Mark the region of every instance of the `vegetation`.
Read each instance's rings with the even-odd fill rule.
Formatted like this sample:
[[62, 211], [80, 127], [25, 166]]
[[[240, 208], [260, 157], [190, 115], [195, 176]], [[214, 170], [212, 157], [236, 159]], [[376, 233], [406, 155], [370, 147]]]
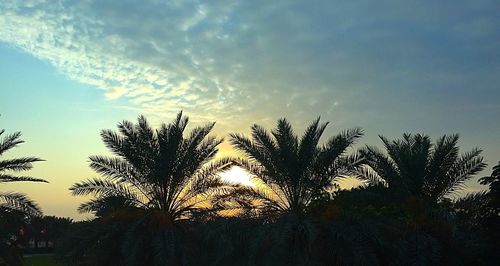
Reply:
[[28, 266], [56, 266], [60, 265], [61, 266], [65, 264], [58, 263], [54, 257], [52, 256], [33, 256], [31, 257], [25, 258], [24, 261], [23, 265]]
[[90, 168], [103, 175], [106, 179], [92, 179], [78, 183], [70, 188], [74, 195], [82, 195], [95, 194], [97, 198], [81, 205], [79, 210], [83, 212], [93, 212], [101, 214], [113, 206], [156, 211], [165, 215], [165, 222], [172, 223], [182, 220], [189, 219], [211, 207], [210, 202], [214, 195], [223, 191], [230, 185], [223, 182], [216, 174], [230, 166], [230, 161], [226, 158], [213, 163], [209, 161], [215, 157], [217, 151], [217, 147], [223, 140], [208, 135], [213, 128], [215, 123], [193, 129], [187, 137], [183, 135], [189, 119], [180, 112], [171, 124], [162, 124], [159, 130], [154, 131], [143, 116], [139, 117], [137, 124], [125, 121], [118, 125], [120, 134], [109, 130], [104, 130], [101, 134], [104, 143], [118, 157], [90, 156]]
[[328, 123], [320, 124], [319, 117], [306, 130], [302, 138], [298, 138], [294, 133], [290, 124], [286, 119], [279, 120], [276, 128], [270, 134], [262, 127], [256, 124], [252, 128], [252, 140], [240, 134], [230, 134], [231, 142], [236, 149], [242, 151], [249, 159], [237, 159], [237, 164], [256, 177], [257, 186], [245, 189], [239, 196], [258, 201], [253, 207], [259, 208], [260, 214], [270, 217], [289, 213], [299, 217], [303, 217], [314, 202], [328, 196], [335, 184], [335, 179], [349, 176], [353, 174], [353, 170], [361, 164], [361, 159], [358, 155], [346, 156], [346, 150], [358, 139], [363, 135], [362, 130], [357, 128], [345, 131], [329, 139], [325, 145], [319, 145], [320, 139]]
[[[16, 265], [20, 263], [20, 253], [17, 247], [16, 240], [10, 238], [16, 233], [18, 225], [27, 218], [41, 215], [41, 210], [37, 204], [22, 193], [0, 191], [0, 259], [10, 264]], [[20, 140], [21, 132], [16, 132], [0, 139], [0, 184], [14, 182], [48, 182], [42, 179], [26, 176], [14, 175], [16, 173], [32, 169], [34, 162], [43, 161], [38, 157], [25, 157], [10, 159], [2, 159], [5, 153], [25, 141]], [[5, 130], [0, 130], [0, 138], [4, 134]]]
[[[154, 130], [142, 115], [136, 123], [125, 121], [118, 125], [118, 132], [104, 130], [101, 134], [104, 143], [116, 157], [90, 156], [90, 167], [103, 176], [77, 183], [70, 188], [74, 195], [89, 195], [93, 198], [79, 207], [80, 211], [96, 214], [94, 219], [78, 222], [52, 217], [27, 219], [26, 228], [46, 229], [51, 232], [56, 248], [56, 257], [59, 262], [72, 265], [497, 265], [500, 258], [500, 163], [494, 167], [491, 175], [478, 179], [488, 189], [480, 192], [464, 194], [465, 181], [472, 179], [486, 167], [479, 148], [460, 154], [457, 135], [442, 136], [433, 142], [429, 136], [422, 134], [404, 134], [401, 139], [390, 140], [381, 136], [384, 150], [369, 145], [356, 150], [353, 146], [364, 135], [361, 129], [350, 129], [321, 140], [328, 123], [321, 123], [319, 118], [313, 121], [301, 136], [296, 135], [287, 119], [280, 119], [274, 129], [268, 130], [258, 125], [251, 126], [251, 137], [231, 133], [228, 140], [244, 157], [214, 160], [222, 140], [210, 135], [213, 123], [186, 131], [188, 119], [180, 112], [175, 120]], [[243, 168], [252, 175], [253, 186], [236, 185], [222, 181], [217, 174], [235, 166]], [[341, 190], [337, 182], [347, 177], [360, 179], [363, 185], [349, 190]], [[9, 224], [15, 224], [15, 217], [9, 214]], [[32, 158], [27, 164], [40, 159]]]
[[[5, 159], [0, 160], [0, 184], [12, 182], [48, 182], [42, 179], [26, 176], [13, 175], [12, 173], [30, 170], [33, 166], [32, 163], [42, 161], [42, 159], [35, 157], [21, 157], [23, 158]], [[41, 211], [37, 204], [31, 200], [24, 194], [13, 192], [0, 192], [0, 216], [12, 212], [20, 212], [29, 215], [40, 215]], [[20, 139], [21, 133], [17, 132], [3, 137], [0, 141], [0, 156], [4, 156], [4, 153], [24, 142]], [[0, 130], [0, 138], [5, 131], [4, 130]]]
[[[94, 212], [101, 219], [103, 231], [98, 231], [94, 236], [99, 239], [108, 238], [104, 243], [118, 239], [113, 246], [122, 251], [125, 259], [117, 264], [127, 263], [134, 264], [144, 263], [148, 264], [181, 263], [183, 258], [185, 236], [183, 225], [219, 210], [216, 200], [225, 198], [234, 186], [221, 180], [217, 173], [229, 168], [231, 164], [230, 159], [222, 159], [214, 162], [210, 161], [216, 156], [218, 146], [223, 140], [208, 135], [215, 123], [195, 128], [184, 137], [184, 132], [188, 124], [188, 119], [180, 112], [171, 124], [162, 124], [158, 130], [153, 130], [143, 116], [139, 117], [137, 124], [125, 121], [118, 125], [119, 133], [105, 129], [101, 134], [104, 143], [118, 157], [90, 156], [90, 167], [105, 177], [105, 179], [92, 179], [78, 183], [70, 188], [74, 195], [96, 195], [95, 199], [81, 205], [79, 210], [83, 212]], [[98, 249], [105, 248], [97, 242]], [[120, 233], [127, 230], [125, 235]]]
[[435, 144], [432, 144], [429, 136], [418, 134], [414, 135], [404, 134], [402, 139], [391, 141], [381, 135], [387, 155], [373, 147], [368, 146], [360, 151], [371, 171], [365, 171], [363, 177], [373, 182], [385, 184], [392, 195], [397, 198], [413, 197], [426, 203], [434, 205], [444, 200], [446, 196], [461, 189], [465, 181], [484, 169], [485, 165], [481, 156], [481, 150], [477, 148], [460, 156], [458, 145], [458, 135], [444, 136], [438, 139]]

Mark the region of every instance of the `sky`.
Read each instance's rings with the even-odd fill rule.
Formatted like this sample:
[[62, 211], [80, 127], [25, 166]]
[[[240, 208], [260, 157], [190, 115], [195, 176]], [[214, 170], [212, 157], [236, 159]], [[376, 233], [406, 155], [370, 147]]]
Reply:
[[[142, 113], [155, 125], [172, 120], [181, 109], [197, 124], [216, 121], [215, 135], [225, 136], [230, 132], [248, 133], [251, 125], [257, 123], [272, 128], [279, 117], [287, 117], [299, 134], [316, 116], [331, 122], [324, 139], [344, 129], [361, 126], [366, 134], [357, 147], [367, 144], [380, 146], [378, 133], [393, 139], [405, 132], [426, 133], [435, 139], [444, 134], [459, 133], [462, 152], [480, 146], [490, 167], [481, 174], [487, 174], [500, 158], [500, 2], [495, 0], [455, 1], [392, 0], [368, 1], [187, 1], [33, 0], [23, 1], [7, 0], [0, 3], [0, 127], [11, 133], [20, 130], [26, 143], [8, 153], [5, 157], [37, 156], [47, 160], [36, 164], [29, 174], [49, 180], [49, 184], [22, 183], [2, 185], [0, 189], [24, 192], [38, 202], [47, 215], [68, 216], [79, 220], [89, 216], [77, 214], [76, 207], [87, 198], [70, 196], [68, 188], [74, 183], [86, 178], [98, 176], [88, 168], [88, 155], [109, 155], [98, 135], [102, 129], [114, 129], [121, 120], [134, 120]], [[225, 142], [221, 149], [222, 155], [233, 154], [231, 147]], [[474, 181], [470, 181], [468, 191], [483, 189]]]

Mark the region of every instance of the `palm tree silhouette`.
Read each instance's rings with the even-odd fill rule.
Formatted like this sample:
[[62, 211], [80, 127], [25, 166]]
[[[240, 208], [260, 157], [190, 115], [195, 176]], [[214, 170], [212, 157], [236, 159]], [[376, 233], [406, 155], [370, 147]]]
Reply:
[[194, 128], [188, 136], [183, 135], [189, 119], [180, 112], [171, 124], [162, 124], [158, 130], [153, 130], [144, 116], [139, 116], [137, 125], [125, 120], [118, 125], [119, 133], [109, 130], [102, 131], [101, 136], [106, 145], [117, 157], [90, 156], [90, 167], [98, 173], [104, 176], [104, 179], [94, 178], [74, 184], [70, 189], [74, 195], [96, 195], [95, 199], [82, 204], [78, 210], [82, 212], [97, 212], [107, 208], [111, 205], [118, 203], [130, 208], [159, 211], [169, 223], [189, 219], [196, 215], [213, 207], [212, 196], [218, 193], [224, 193], [228, 191], [230, 185], [222, 181], [217, 174], [231, 166], [230, 159], [222, 159], [215, 162], [208, 162], [216, 156], [218, 146], [223, 140], [208, 135], [216, 123]]
[[500, 162], [495, 166], [494, 165], [493, 170], [490, 176], [487, 176], [483, 177], [479, 180], [481, 185], [488, 185], [489, 187], [489, 192], [492, 196], [492, 200], [491, 205], [494, 208], [496, 208], [497, 212], [500, 212]]
[[384, 183], [394, 196], [401, 197], [413, 196], [430, 203], [437, 203], [443, 200], [446, 196], [458, 191], [463, 187], [465, 181], [469, 179], [484, 169], [486, 165], [480, 155], [482, 151], [477, 148], [459, 155], [458, 135], [442, 136], [433, 144], [429, 136], [420, 134], [404, 134], [403, 138], [391, 141], [384, 137], [380, 136], [388, 155], [371, 146], [364, 147], [360, 152], [365, 157], [365, 162], [369, 167], [362, 171], [361, 176], [375, 183]]
[[[482, 209], [484, 221], [483, 219], [482, 227], [489, 230], [489, 238], [491, 242], [491, 247], [500, 247], [500, 162], [495, 166], [493, 167], [493, 171], [490, 176], [483, 177], [479, 180], [481, 184], [489, 186], [489, 190], [486, 195], [487, 203], [482, 206], [486, 207]], [[491, 252], [496, 254], [496, 262], [500, 256], [497, 252]]]
[[400, 212], [398, 219], [400, 225], [393, 228], [393, 232], [399, 235], [394, 257], [398, 264], [407, 265], [423, 265], [444, 263], [443, 250], [450, 250], [452, 247], [447, 240], [453, 238], [453, 221], [446, 208], [449, 202], [446, 197], [458, 191], [464, 187], [464, 182], [483, 170], [486, 165], [483, 161], [480, 149], [475, 148], [468, 152], [459, 155], [458, 140], [458, 135], [441, 136], [436, 142], [432, 143], [429, 136], [421, 134], [404, 134], [402, 139], [390, 140], [380, 135], [385, 148], [386, 154], [374, 147], [368, 146], [360, 151], [368, 167], [362, 169], [359, 175], [376, 184], [381, 184], [387, 188], [376, 187], [382, 195], [387, 205]]
[[[12, 159], [0, 160], [0, 183], [19, 182], [48, 182], [42, 179], [26, 176], [13, 175], [13, 172], [17, 172], [26, 171], [32, 169], [34, 162], [43, 161], [42, 159], [35, 157], [23, 157]], [[0, 214], [6, 214], [12, 212], [20, 212], [27, 215], [36, 216], [41, 215], [41, 210], [37, 204], [22, 193], [10, 192], [0, 192]], [[0, 156], [3, 156], [4, 153], [20, 144], [25, 143], [20, 138], [21, 134], [19, 131], [6, 136], [0, 140]], [[0, 130], [0, 136], [6, 131]]]
[[258, 125], [253, 125], [251, 129], [252, 133], [252, 140], [240, 134], [230, 134], [230, 141], [236, 149], [243, 152], [248, 158], [235, 161], [255, 177], [256, 186], [243, 189], [239, 196], [258, 203], [255, 205], [263, 214], [276, 215], [291, 213], [299, 217], [303, 216], [312, 202], [325, 196], [329, 190], [334, 187], [335, 178], [349, 176], [352, 172], [361, 162], [360, 157], [356, 155], [346, 155], [346, 150], [358, 140], [363, 134], [362, 130], [358, 128], [346, 130], [337, 135], [330, 138], [324, 145], [320, 145], [320, 139], [328, 123], [320, 123], [320, 117], [309, 125], [300, 139], [295, 135], [289, 122], [285, 119], [280, 119], [277, 123], [277, 127], [269, 133], [266, 129]]

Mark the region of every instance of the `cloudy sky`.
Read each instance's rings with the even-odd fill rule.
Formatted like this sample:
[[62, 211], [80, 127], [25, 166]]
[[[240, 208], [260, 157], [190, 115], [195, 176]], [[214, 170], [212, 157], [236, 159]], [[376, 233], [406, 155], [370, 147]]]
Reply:
[[[446, 133], [460, 133], [463, 150], [480, 146], [490, 166], [500, 159], [500, 3], [495, 0], [444, 1], [287, 1], [121, 1], [7, 0], [0, 2], [0, 126], [10, 132], [21, 131], [27, 143], [7, 156], [36, 155], [45, 159], [30, 174], [48, 179], [50, 184], [18, 184], [1, 187], [25, 192], [38, 201], [47, 214], [81, 218], [74, 209], [83, 199], [70, 196], [67, 188], [80, 179], [95, 176], [87, 167], [87, 156], [107, 153], [99, 138], [100, 129], [112, 128], [123, 119], [133, 120], [142, 112], [155, 123], [170, 121], [181, 108], [197, 123], [217, 120], [216, 133], [221, 136], [234, 131], [246, 133], [253, 122], [271, 127], [279, 117], [288, 117], [299, 132], [317, 115], [332, 123], [326, 135], [354, 126], [363, 127], [366, 133], [363, 143], [379, 145], [377, 133], [396, 138], [404, 132], [424, 132], [435, 138]], [[224, 144], [223, 153], [231, 153], [230, 145]], [[480, 188], [471, 184], [471, 191]]]

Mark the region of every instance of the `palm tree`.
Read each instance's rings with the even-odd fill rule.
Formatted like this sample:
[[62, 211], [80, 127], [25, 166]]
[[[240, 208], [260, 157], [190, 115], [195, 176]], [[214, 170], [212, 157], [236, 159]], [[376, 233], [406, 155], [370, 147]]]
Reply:
[[74, 195], [96, 195], [95, 199], [82, 204], [78, 210], [82, 212], [96, 212], [105, 209], [118, 202], [129, 208], [157, 211], [163, 215], [167, 221], [171, 223], [192, 218], [193, 216], [214, 206], [211, 198], [214, 194], [227, 192], [229, 185], [221, 180], [216, 174], [230, 167], [230, 159], [224, 159], [214, 162], [208, 162], [216, 156], [218, 146], [223, 140], [208, 135], [216, 123], [194, 128], [188, 136], [183, 135], [189, 120], [180, 112], [171, 124], [162, 124], [159, 129], [153, 130], [144, 117], [140, 115], [137, 125], [127, 121], [118, 124], [119, 133], [109, 130], [102, 131], [101, 136], [106, 145], [117, 157], [90, 156], [90, 167], [98, 173], [104, 176], [104, 179], [94, 178], [74, 184], [70, 189]]
[[[104, 143], [116, 156], [90, 156], [90, 167], [105, 178], [90, 179], [74, 184], [70, 189], [74, 195], [95, 195], [94, 199], [80, 205], [79, 212], [93, 212], [98, 216], [82, 234], [78, 245], [63, 252], [78, 260], [90, 260], [89, 264], [122, 265], [147, 265], [182, 264], [195, 259], [193, 244], [188, 233], [190, 229], [186, 225], [198, 218], [202, 218], [221, 209], [215, 199], [224, 198], [224, 194], [229, 193], [234, 186], [220, 179], [218, 173], [231, 167], [231, 159], [222, 159], [212, 162], [218, 151], [218, 146], [223, 140], [208, 135], [216, 123], [212, 123], [195, 128], [188, 134], [184, 135], [189, 120], [180, 112], [172, 123], [161, 125], [159, 129], [154, 130], [143, 116], [139, 116], [137, 124], [125, 121], [118, 124], [119, 133], [106, 129], [100, 133]], [[82, 247], [89, 252], [83, 252], [76, 250]]]
[[433, 203], [437, 203], [445, 199], [449, 195], [460, 190], [466, 181], [485, 168], [486, 165], [480, 155], [482, 151], [476, 148], [460, 155], [458, 145], [458, 135], [442, 136], [433, 144], [428, 135], [416, 134], [404, 134], [403, 138], [391, 141], [384, 137], [380, 136], [387, 153], [385, 154], [374, 147], [367, 146], [359, 152], [364, 156], [366, 165], [370, 167], [361, 170], [360, 176], [375, 183], [381, 183], [386, 186], [392, 194], [398, 197], [412, 196]]
[[452, 207], [456, 217], [460, 220], [463, 225], [474, 230], [479, 230], [476, 228], [488, 229], [490, 225], [498, 226], [500, 218], [500, 162], [493, 169], [491, 175], [483, 177], [479, 179], [480, 184], [489, 186], [489, 190], [485, 191], [470, 193], [460, 198], [453, 202]]
[[382, 208], [399, 214], [395, 217], [400, 224], [393, 227], [392, 233], [397, 240], [395, 246], [394, 257], [398, 264], [449, 264], [453, 256], [449, 253], [453, 248], [450, 241], [453, 237], [454, 224], [453, 217], [446, 208], [449, 202], [446, 197], [460, 190], [464, 186], [464, 182], [485, 168], [480, 149], [475, 148], [469, 152], [459, 154], [458, 141], [458, 135], [442, 136], [435, 143], [431, 142], [429, 136], [421, 134], [404, 134], [402, 139], [390, 140], [380, 135], [387, 153], [384, 153], [374, 147], [368, 146], [360, 151], [364, 158], [366, 166], [359, 172], [359, 176], [379, 185], [377, 189], [385, 202]]
[[290, 124], [286, 119], [279, 119], [276, 129], [269, 132], [259, 125], [252, 125], [252, 140], [240, 134], [230, 134], [230, 141], [235, 148], [245, 154], [249, 158], [236, 160], [236, 163], [255, 177], [256, 186], [245, 189], [240, 196], [257, 202], [256, 206], [263, 213], [274, 215], [279, 215], [287, 213], [291, 213], [299, 217], [303, 216], [312, 202], [324, 197], [335, 185], [336, 178], [348, 176], [361, 162], [358, 155], [346, 155], [346, 150], [358, 140], [363, 134], [362, 130], [358, 128], [346, 130], [337, 135], [332, 137], [324, 144], [320, 145], [320, 139], [328, 123], [320, 123], [320, 117], [309, 125], [304, 134], [300, 139], [295, 135]]
[[489, 187], [489, 194], [491, 199], [489, 205], [492, 209], [494, 211], [497, 213], [496, 216], [500, 216], [500, 162], [495, 166], [493, 167], [493, 171], [490, 176], [483, 177], [479, 180], [482, 185], [488, 185]]
[[[0, 183], [19, 182], [48, 182], [42, 179], [26, 176], [13, 175], [13, 172], [18, 172], [30, 170], [33, 166], [32, 163], [42, 161], [42, 159], [35, 157], [23, 157], [12, 159], [0, 160]], [[11, 192], [0, 192], [0, 215], [2, 215], [13, 212], [20, 212], [27, 215], [34, 216], [42, 215], [39, 207], [35, 202], [31, 200], [25, 195], [21, 193]], [[0, 140], [0, 156], [3, 156], [4, 153], [20, 144], [25, 143], [20, 139], [21, 133], [17, 132], [6, 136]], [[0, 136], [6, 131], [0, 130]]]
[[316, 203], [330, 197], [330, 193], [337, 187], [335, 181], [351, 175], [353, 171], [361, 162], [360, 157], [356, 155], [347, 155], [345, 151], [363, 135], [362, 130], [358, 128], [346, 130], [328, 140], [324, 144], [320, 144], [321, 137], [328, 123], [320, 123], [320, 117], [311, 123], [300, 138], [295, 134], [289, 122], [285, 119], [278, 120], [276, 128], [269, 132], [261, 126], [255, 124], [251, 128], [251, 139], [239, 134], [230, 134], [230, 142], [235, 148], [245, 154], [246, 158], [238, 159], [234, 162], [252, 175], [255, 185], [240, 189], [235, 193], [238, 197], [237, 202], [244, 208], [249, 208], [255, 212], [259, 218], [264, 218], [265, 225], [255, 232], [250, 258], [253, 264], [294, 265], [309, 264], [316, 259], [313, 255], [312, 247], [318, 235], [319, 229], [309, 218], [312, 210]]
[[490, 176], [487, 176], [480, 179], [481, 184], [489, 186], [489, 190], [486, 194], [488, 201], [483, 210], [485, 214], [482, 226], [488, 233], [488, 245], [491, 249], [490, 255], [493, 259], [492, 261], [498, 262], [500, 259], [500, 254], [497, 252], [500, 245], [500, 162], [495, 166], [493, 167], [493, 171]]
[[500, 255], [497, 250], [500, 245], [500, 162], [493, 169], [491, 175], [480, 178], [479, 181], [482, 185], [488, 185], [490, 190], [470, 193], [452, 203], [452, 210], [456, 219], [458, 249], [462, 252], [460, 263], [470, 265], [496, 265], [500, 259]]

